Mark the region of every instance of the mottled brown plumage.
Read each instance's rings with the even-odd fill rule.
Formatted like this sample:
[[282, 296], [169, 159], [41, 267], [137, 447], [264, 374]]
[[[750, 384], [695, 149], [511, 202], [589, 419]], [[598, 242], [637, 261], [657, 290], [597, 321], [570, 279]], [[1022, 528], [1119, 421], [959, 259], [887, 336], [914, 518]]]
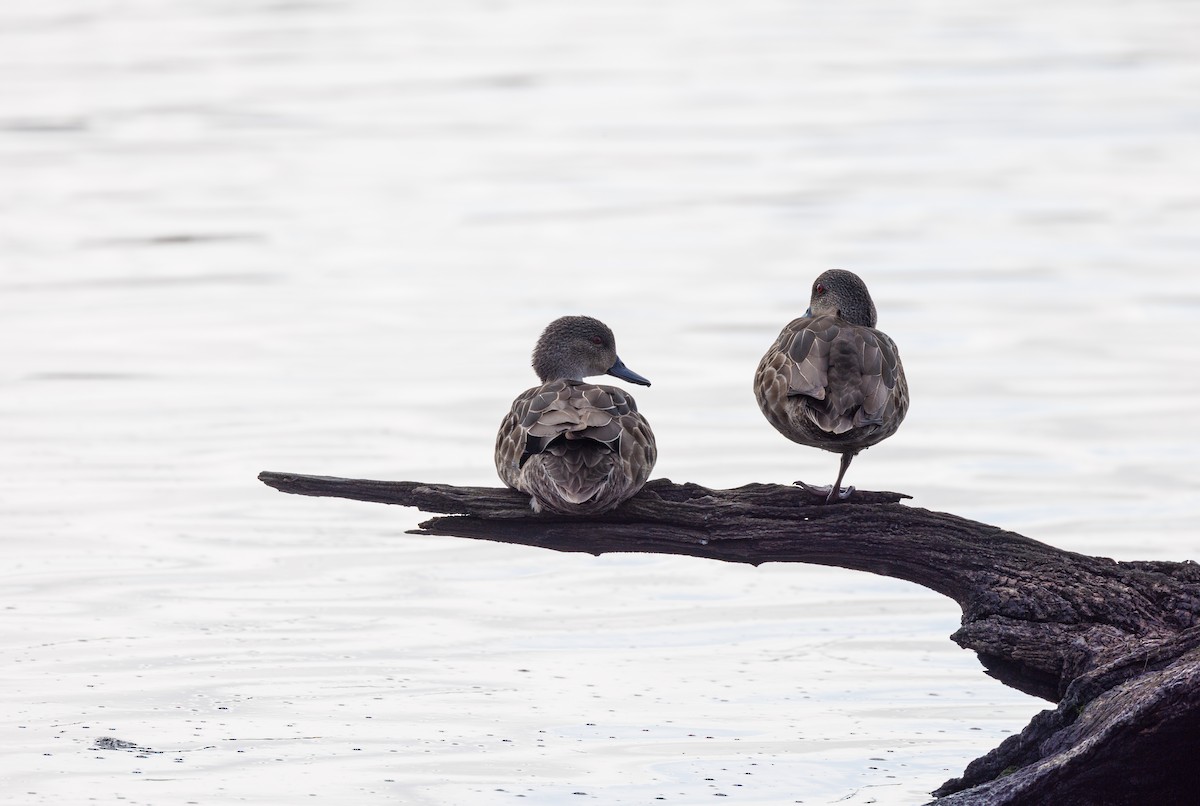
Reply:
[[588, 317], [575, 316], [558, 318], [545, 329], [534, 350], [533, 365], [543, 383], [520, 394], [500, 426], [495, 449], [496, 471], [507, 486], [530, 495], [533, 509], [566, 514], [594, 514], [610, 510], [636, 493], [646, 482], [657, 458], [653, 433], [630, 395], [620, 388], [584, 382], [583, 378], [607, 373], [649, 387], [649, 381], [625, 367], [617, 356], [613, 334], [601, 321]]
[[829, 270], [815, 280], [808, 312], [787, 325], [759, 364], [754, 381], [756, 400], [767, 419], [781, 434], [798, 443], [841, 454], [840, 472], [826, 499], [848, 498], [854, 487], [842, 492], [839, 486], [854, 455], [894, 434], [903, 420], [909, 404], [907, 384], [896, 346], [888, 336], [875, 328], [876, 310], [863, 281], [849, 271]]

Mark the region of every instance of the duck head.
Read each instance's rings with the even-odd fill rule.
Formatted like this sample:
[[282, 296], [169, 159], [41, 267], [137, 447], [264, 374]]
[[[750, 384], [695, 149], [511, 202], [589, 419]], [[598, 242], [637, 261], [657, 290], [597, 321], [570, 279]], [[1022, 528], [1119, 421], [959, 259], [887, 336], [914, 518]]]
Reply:
[[852, 324], [875, 328], [877, 320], [876, 309], [864, 282], [855, 273], [844, 270], [828, 270], [820, 275], [813, 283], [809, 309], [805, 315], [809, 317], [825, 315], [835, 315]]
[[617, 354], [613, 332], [603, 322], [588, 316], [565, 316], [551, 322], [542, 333], [534, 349], [532, 365], [542, 383], [561, 379], [581, 381], [586, 377], [608, 374], [638, 385], [650, 386], [650, 381], [626, 367]]

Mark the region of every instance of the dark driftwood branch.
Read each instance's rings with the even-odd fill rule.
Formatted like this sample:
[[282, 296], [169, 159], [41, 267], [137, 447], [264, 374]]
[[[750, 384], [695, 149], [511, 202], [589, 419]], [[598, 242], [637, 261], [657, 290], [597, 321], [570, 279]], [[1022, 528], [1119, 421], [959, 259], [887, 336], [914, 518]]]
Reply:
[[689, 555], [734, 562], [808, 562], [870, 572], [914, 582], [954, 599], [963, 610], [962, 626], [951, 638], [978, 654], [989, 674], [1008, 685], [1059, 704], [936, 791], [941, 804], [1107, 803], [1182, 802], [1194, 796], [1200, 769], [1191, 759], [1200, 731], [1200, 571], [1197, 563], [1123, 562], [1062, 551], [1014, 533], [958, 517], [900, 504], [901, 493], [858, 491], [848, 502], [824, 507], [817, 498], [795, 487], [755, 484], [727, 491], [657, 480], [616, 511], [587, 520], [532, 514], [527, 497], [503, 488], [469, 488], [411, 482], [370, 481], [264, 472], [261, 481], [285, 492], [405, 505], [448, 515], [423, 522], [417, 533], [466, 537], [585, 553], [646, 552]]

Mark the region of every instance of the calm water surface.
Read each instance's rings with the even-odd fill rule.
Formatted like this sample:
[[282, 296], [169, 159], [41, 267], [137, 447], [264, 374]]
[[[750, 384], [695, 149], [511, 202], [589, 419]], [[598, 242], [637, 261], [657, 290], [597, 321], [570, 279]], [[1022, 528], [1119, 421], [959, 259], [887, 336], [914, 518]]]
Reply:
[[674, 803], [915, 803], [1046, 706], [986, 678], [975, 658], [947, 641], [960, 615], [952, 602], [906, 583], [808, 566], [747, 568], [646, 554], [596, 558], [405, 534], [423, 517], [413, 510], [278, 495], [254, 480], [260, 469], [491, 485], [493, 432], [513, 395], [533, 382], [527, 356], [540, 327], [559, 314], [589, 312], [615, 327], [625, 362], [655, 382], [637, 395], [660, 440], [659, 475], [714, 486], [833, 479], [836, 458], [786, 443], [757, 414], [749, 375], [780, 326], [803, 310], [812, 277], [833, 265], [861, 272], [906, 360], [915, 403], [902, 431], [854, 462], [852, 484], [911, 492], [915, 504], [998, 524], [1068, 549], [1125, 558], [1197, 558], [1200, 227], [1200, 8], [1177, 2], [1015, 2], [987, 9], [938, 0], [914, 6], [772, 2], [295, 2], [43, 2], [0, 5], [0, 315], [6, 348], [0, 375], [0, 537], [5, 555], [0, 783], [10, 803]]

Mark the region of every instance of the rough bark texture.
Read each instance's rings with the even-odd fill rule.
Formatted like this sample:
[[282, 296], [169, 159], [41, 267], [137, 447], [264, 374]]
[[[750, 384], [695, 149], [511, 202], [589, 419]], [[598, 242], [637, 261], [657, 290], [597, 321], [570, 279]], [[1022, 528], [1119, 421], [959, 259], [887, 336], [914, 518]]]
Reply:
[[993, 526], [901, 504], [902, 493], [858, 491], [848, 502], [823, 506], [820, 498], [795, 487], [755, 484], [727, 491], [656, 479], [614, 512], [585, 519], [532, 514], [527, 497], [508, 489], [348, 479], [266, 472], [258, 478], [280, 491], [403, 505], [450, 515], [423, 522], [417, 533], [466, 537], [577, 552], [646, 552], [689, 555], [742, 563], [806, 562], [864, 571], [914, 582], [954, 599], [963, 610], [962, 627], [951, 636], [959, 645], [977, 652], [989, 674], [1004, 683], [1059, 705], [1036, 716], [1027, 728], [969, 766], [962, 777], [947, 782], [936, 793], [940, 804], [1103, 804], [1192, 802], [1200, 785], [1200, 768], [1192, 760], [1200, 735], [1200, 566], [1192, 562], [1121, 562], [1063, 551]]

